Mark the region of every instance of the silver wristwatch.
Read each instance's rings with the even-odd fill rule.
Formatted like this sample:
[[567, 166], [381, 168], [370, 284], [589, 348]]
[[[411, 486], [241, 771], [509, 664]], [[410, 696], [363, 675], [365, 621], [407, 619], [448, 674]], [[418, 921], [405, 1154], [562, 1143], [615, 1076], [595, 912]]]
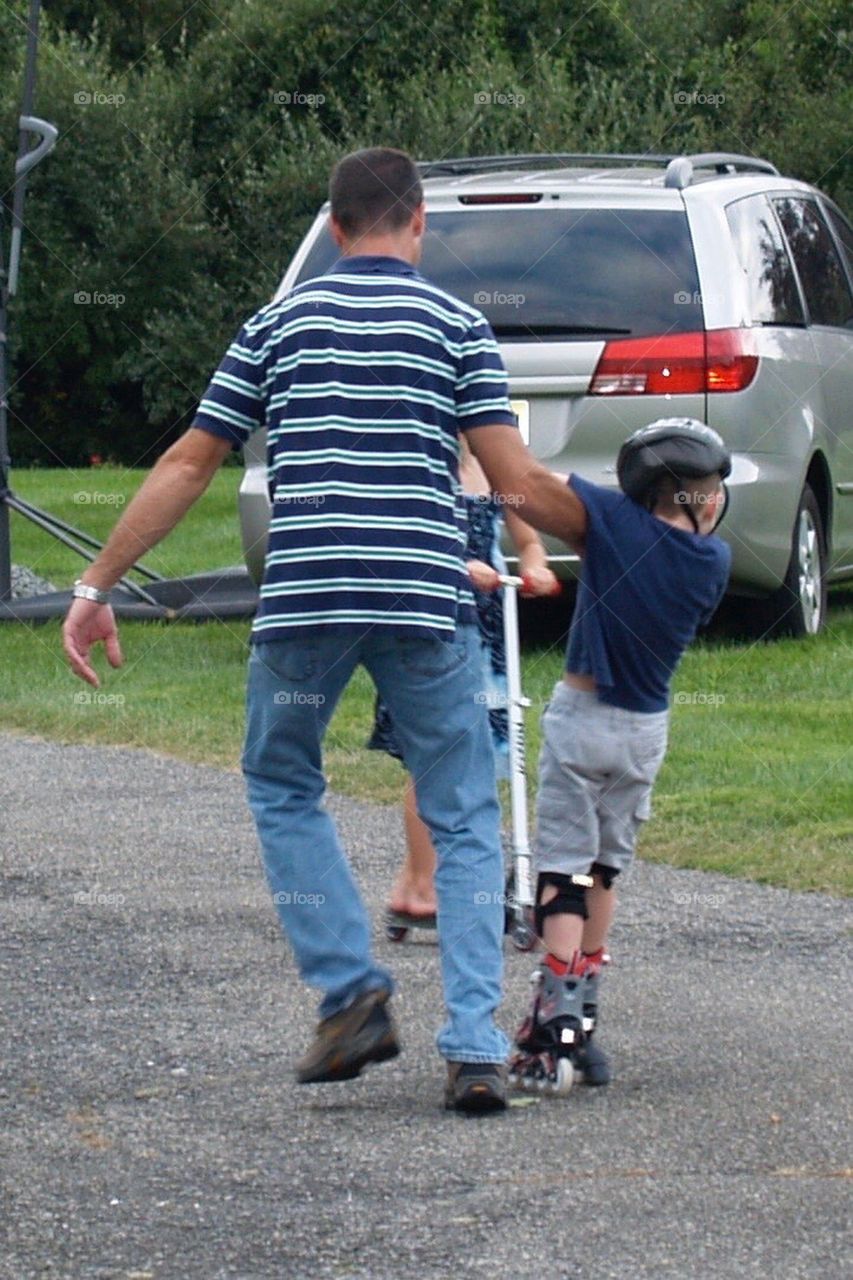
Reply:
[[71, 595], [75, 598], [89, 600], [102, 605], [109, 603], [109, 592], [101, 590], [93, 586], [84, 583], [79, 579], [74, 582]]

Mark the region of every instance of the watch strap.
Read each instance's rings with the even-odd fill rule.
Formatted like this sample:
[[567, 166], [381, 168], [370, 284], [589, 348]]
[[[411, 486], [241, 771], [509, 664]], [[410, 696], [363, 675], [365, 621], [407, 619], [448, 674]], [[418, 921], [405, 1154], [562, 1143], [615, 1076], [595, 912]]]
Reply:
[[72, 593], [73, 598], [84, 599], [100, 604], [107, 604], [109, 601], [109, 592], [101, 590], [93, 586], [84, 583], [79, 579], [73, 584]]

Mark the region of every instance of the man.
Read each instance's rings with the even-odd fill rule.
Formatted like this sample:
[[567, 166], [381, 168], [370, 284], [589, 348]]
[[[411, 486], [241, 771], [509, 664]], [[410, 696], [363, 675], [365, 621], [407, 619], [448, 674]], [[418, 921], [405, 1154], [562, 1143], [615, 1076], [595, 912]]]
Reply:
[[243, 326], [211, 382], [192, 427], [159, 461], [78, 586], [64, 629], [64, 645], [75, 673], [97, 685], [88, 657], [92, 643], [103, 641], [112, 666], [122, 661], [114, 620], [105, 595], [131, 563], [168, 533], [198, 497], [228, 452], [266, 425], [272, 520], [260, 605], [252, 633], [244, 771], [270, 886], [304, 980], [323, 992], [316, 1038], [296, 1070], [302, 1084], [351, 1079], [367, 1064], [395, 1057], [399, 1047], [388, 1004], [393, 979], [372, 957], [367, 916], [323, 800], [322, 739], [338, 700], [358, 664], [366, 666], [394, 718], [402, 751], [436, 848], [440, 956], [448, 1017], [437, 1043], [448, 1064], [446, 1105], [464, 1111], [500, 1110], [506, 1106], [506, 1038], [494, 1021], [502, 977], [502, 863], [492, 747], [479, 682], [479, 643], [463, 561], [464, 529], [458, 475], [458, 432], [464, 430], [494, 489], [526, 504], [525, 517], [569, 539], [582, 533], [583, 507], [573, 494], [530, 457], [520, 439], [507, 398], [506, 376], [491, 329], [480, 313], [425, 282], [416, 271], [426, 225], [422, 189], [413, 161], [402, 152], [376, 147], [342, 159], [331, 178], [331, 230], [343, 256], [331, 271], [263, 309]]

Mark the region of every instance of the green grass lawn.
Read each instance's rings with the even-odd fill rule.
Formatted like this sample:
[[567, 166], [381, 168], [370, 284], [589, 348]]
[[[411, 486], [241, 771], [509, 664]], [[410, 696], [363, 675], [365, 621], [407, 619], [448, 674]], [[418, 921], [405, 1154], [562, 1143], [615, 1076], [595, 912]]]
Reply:
[[[82, 470], [30, 469], [12, 473], [12, 489], [17, 495], [103, 541], [147, 474], [147, 470], [105, 466]], [[239, 563], [243, 558], [236, 514], [237, 492], [243, 471], [241, 466], [226, 466], [221, 468], [185, 523], [143, 558], [149, 568], [165, 576], [178, 576]], [[59, 588], [67, 587], [83, 570], [81, 558], [19, 515], [12, 512], [12, 562], [25, 565]]]
[[[643, 833], [641, 852], [646, 858], [682, 866], [710, 869], [798, 889], [851, 893], [853, 839], [853, 700], [851, 696], [853, 613], [849, 594], [837, 595], [826, 632], [815, 641], [755, 644], [714, 639], [695, 646], [686, 656], [676, 677], [670, 749], [655, 791], [655, 815]], [[248, 622], [216, 624], [122, 623], [125, 666], [104, 676], [100, 701], [70, 675], [60, 652], [59, 625], [0, 624], [0, 652], [4, 661], [1, 726], [64, 741], [110, 743], [144, 747], [190, 760], [237, 768], [241, 739]], [[398, 800], [402, 779], [400, 765], [363, 747], [371, 725], [373, 694], [370, 678], [358, 672], [329, 727], [327, 758], [331, 786], [344, 793], [389, 804]], [[240, 560], [234, 505], [240, 471], [227, 468], [192, 514], [148, 560], [160, 572], [191, 572]], [[95, 531], [107, 531], [117, 510], [73, 503], [73, 494], [87, 489], [130, 494], [142, 475], [101, 469], [72, 477], [51, 471], [17, 473], [16, 491]], [[528, 715], [528, 754], [534, 767], [539, 742], [538, 719], [562, 664], [560, 649], [528, 649], [524, 656], [524, 687], [533, 704]], [[63, 585], [79, 571], [74, 558], [13, 516], [14, 558]]]

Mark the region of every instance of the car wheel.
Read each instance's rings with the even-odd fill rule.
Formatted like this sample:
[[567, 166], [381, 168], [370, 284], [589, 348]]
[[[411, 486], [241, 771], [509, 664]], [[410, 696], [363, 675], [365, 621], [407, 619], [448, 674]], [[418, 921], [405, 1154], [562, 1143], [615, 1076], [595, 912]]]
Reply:
[[827, 603], [826, 570], [826, 540], [822, 516], [813, 491], [807, 484], [802, 493], [793, 529], [791, 558], [784, 582], [770, 600], [770, 622], [776, 634], [798, 637], [816, 635], [824, 626]]

